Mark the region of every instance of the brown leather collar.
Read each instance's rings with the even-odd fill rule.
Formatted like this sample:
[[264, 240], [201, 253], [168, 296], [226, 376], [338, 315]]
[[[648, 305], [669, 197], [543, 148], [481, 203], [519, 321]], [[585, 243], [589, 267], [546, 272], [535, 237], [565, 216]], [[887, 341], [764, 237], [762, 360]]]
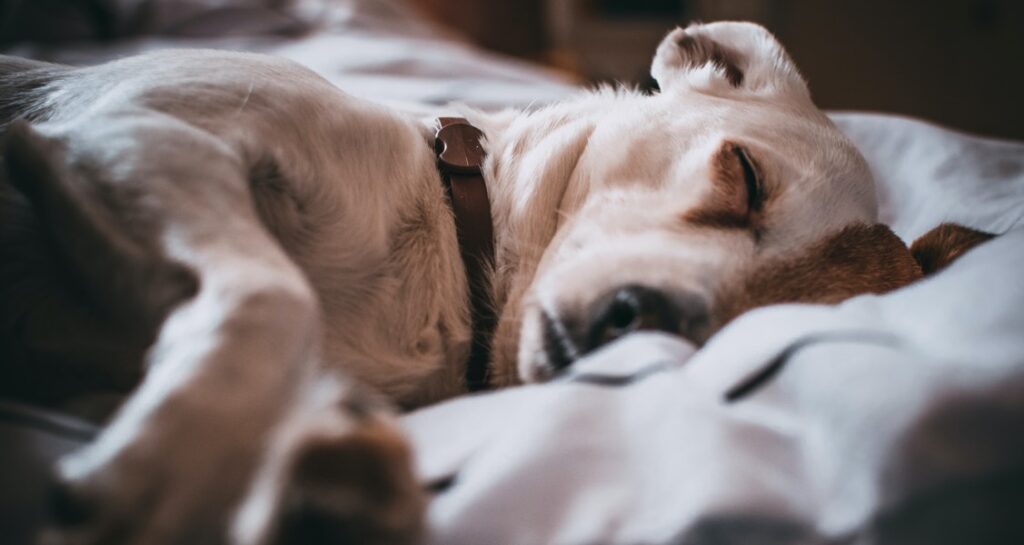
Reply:
[[438, 119], [439, 126], [435, 139], [435, 152], [438, 158], [437, 165], [448, 194], [454, 217], [460, 252], [464, 266], [470, 294], [472, 326], [472, 343], [465, 374], [466, 387], [471, 391], [479, 391], [487, 387], [491, 336], [496, 324], [496, 318], [489, 292], [487, 269], [494, 264], [493, 226], [488, 195], [481, 168], [485, 155], [481, 145], [482, 132], [463, 118], [443, 117]]

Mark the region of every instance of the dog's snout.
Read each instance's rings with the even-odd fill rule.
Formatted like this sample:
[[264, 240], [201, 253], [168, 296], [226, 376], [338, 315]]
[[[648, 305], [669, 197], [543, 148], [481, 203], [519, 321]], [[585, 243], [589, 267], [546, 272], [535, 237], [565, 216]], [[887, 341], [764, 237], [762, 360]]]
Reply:
[[689, 337], [696, 333], [695, 329], [707, 322], [707, 310], [703, 300], [696, 296], [688, 294], [671, 294], [664, 291], [641, 286], [627, 286], [616, 290], [600, 298], [591, 306], [587, 334], [587, 350], [591, 350], [615, 340], [629, 333], [640, 330], [657, 330]]
[[630, 285], [612, 290], [585, 307], [576, 316], [571, 313], [543, 314], [544, 347], [553, 370], [558, 371], [568, 366], [579, 357], [632, 332], [643, 330], [662, 331], [682, 336], [694, 342], [703, 340], [709, 319], [708, 306], [702, 297], [688, 293], [670, 292], [637, 285]]

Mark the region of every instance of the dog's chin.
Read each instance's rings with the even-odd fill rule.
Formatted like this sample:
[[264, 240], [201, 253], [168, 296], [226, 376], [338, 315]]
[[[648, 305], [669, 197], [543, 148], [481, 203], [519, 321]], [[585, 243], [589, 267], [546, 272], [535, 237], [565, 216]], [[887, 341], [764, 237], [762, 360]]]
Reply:
[[517, 370], [519, 380], [524, 383], [539, 383], [548, 381], [564, 373], [581, 359], [604, 348], [617, 340], [634, 334], [655, 331], [679, 337], [697, 350], [705, 344], [716, 329], [709, 327], [696, 331], [694, 335], [685, 335], [659, 328], [643, 328], [628, 332], [599, 345], [587, 347], [576, 344], [566, 337], [570, 333], [559, 329], [563, 326], [554, 321], [539, 307], [534, 306], [524, 310], [523, 318], [520, 324], [520, 341], [518, 345]]
[[517, 371], [520, 380], [525, 383], [535, 383], [549, 380], [557, 374], [557, 369], [552, 363], [544, 347], [544, 335], [542, 319], [542, 311], [534, 304], [529, 308], [524, 309], [522, 321], [520, 325], [520, 338], [517, 354]]
[[[622, 337], [641, 331], [656, 331], [680, 337], [697, 346], [702, 345], [717, 328], [718, 321], [714, 309], [714, 299], [694, 283], [670, 282], [660, 276], [634, 274], [597, 278], [586, 276], [590, 270], [608, 270], [597, 266], [569, 268], [569, 274], [549, 275], [524, 299], [519, 316], [516, 352], [516, 370], [519, 380], [526, 383], [543, 382], [563, 373], [580, 359]], [[676, 270], [668, 265], [637, 267], [632, 264], [622, 270]]]

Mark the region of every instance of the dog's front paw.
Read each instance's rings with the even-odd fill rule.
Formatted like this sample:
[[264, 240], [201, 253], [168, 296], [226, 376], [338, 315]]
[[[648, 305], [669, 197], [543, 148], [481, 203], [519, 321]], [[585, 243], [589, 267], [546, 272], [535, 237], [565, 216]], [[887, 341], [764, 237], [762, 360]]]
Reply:
[[296, 415], [284, 425], [252, 490], [234, 521], [233, 536], [238, 543], [267, 545], [357, 543], [365, 545], [399, 545], [417, 542], [422, 532], [425, 497], [415, 478], [410, 449], [388, 408], [361, 392], [344, 388], [334, 391], [328, 408], [323, 407]]
[[248, 419], [227, 420], [223, 415], [201, 419], [166, 418], [130, 426], [131, 419], [116, 421], [94, 445], [62, 461], [58, 469], [62, 484], [54, 491], [53, 526], [42, 535], [44, 545], [142, 544], [165, 545], [233, 544], [244, 545], [346, 543], [402, 545], [415, 542], [421, 533], [425, 501], [412, 470], [412, 456], [387, 406], [349, 384], [327, 377], [300, 395], [301, 402], [275, 423], [250, 413]]
[[302, 446], [293, 467], [292, 477], [284, 496], [278, 532], [273, 542], [283, 544], [358, 543], [368, 545], [392, 545], [414, 543], [421, 531], [424, 500], [411, 470], [410, 456], [405, 442], [389, 424], [379, 422], [367, 426], [345, 437], [313, 440]]
[[[40, 541], [42, 545], [146, 544], [226, 543], [223, 520], [228, 511], [224, 507], [228, 502], [215, 493], [208, 496], [182, 494], [173, 490], [173, 483], [185, 480], [160, 478], [150, 481], [140, 476], [130, 476], [118, 471], [106, 471], [87, 480], [64, 481], [55, 486], [51, 494], [51, 524], [43, 531]], [[125, 481], [138, 481], [138, 484], [124, 485]]]
[[42, 533], [40, 542], [46, 545], [189, 544], [227, 543], [227, 522], [246, 492], [259, 459], [260, 435], [252, 423], [214, 423], [219, 417], [188, 422], [165, 420], [147, 422], [134, 433], [117, 421], [94, 444], [62, 460], [57, 467], [57, 483], [52, 490], [51, 525]]

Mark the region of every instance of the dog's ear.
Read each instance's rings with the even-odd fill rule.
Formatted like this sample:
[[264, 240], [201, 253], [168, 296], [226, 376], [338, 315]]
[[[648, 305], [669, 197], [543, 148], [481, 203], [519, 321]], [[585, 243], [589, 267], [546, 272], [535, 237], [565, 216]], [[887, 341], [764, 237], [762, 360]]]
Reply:
[[806, 84], [784, 49], [769, 31], [757, 24], [736, 22], [718, 22], [709, 24], [694, 24], [684, 29], [678, 28], [668, 34], [659, 45], [651, 67], [651, 74], [663, 92], [685, 88], [716, 94], [725, 94], [738, 91], [807, 100], [809, 96]]
[[922, 278], [921, 270], [903, 241], [883, 224], [870, 225], [854, 225], [837, 232], [801, 253], [767, 262], [749, 274], [732, 296], [723, 299], [721, 313], [725, 322], [752, 308], [779, 303], [815, 303], [834, 304], [861, 294], [890, 292]]
[[949, 265], [963, 254], [974, 247], [995, 237], [995, 235], [955, 224], [945, 223], [931, 230], [914, 241], [910, 248], [911, 253], [920, 266], [925, 275], [934, 274]]

